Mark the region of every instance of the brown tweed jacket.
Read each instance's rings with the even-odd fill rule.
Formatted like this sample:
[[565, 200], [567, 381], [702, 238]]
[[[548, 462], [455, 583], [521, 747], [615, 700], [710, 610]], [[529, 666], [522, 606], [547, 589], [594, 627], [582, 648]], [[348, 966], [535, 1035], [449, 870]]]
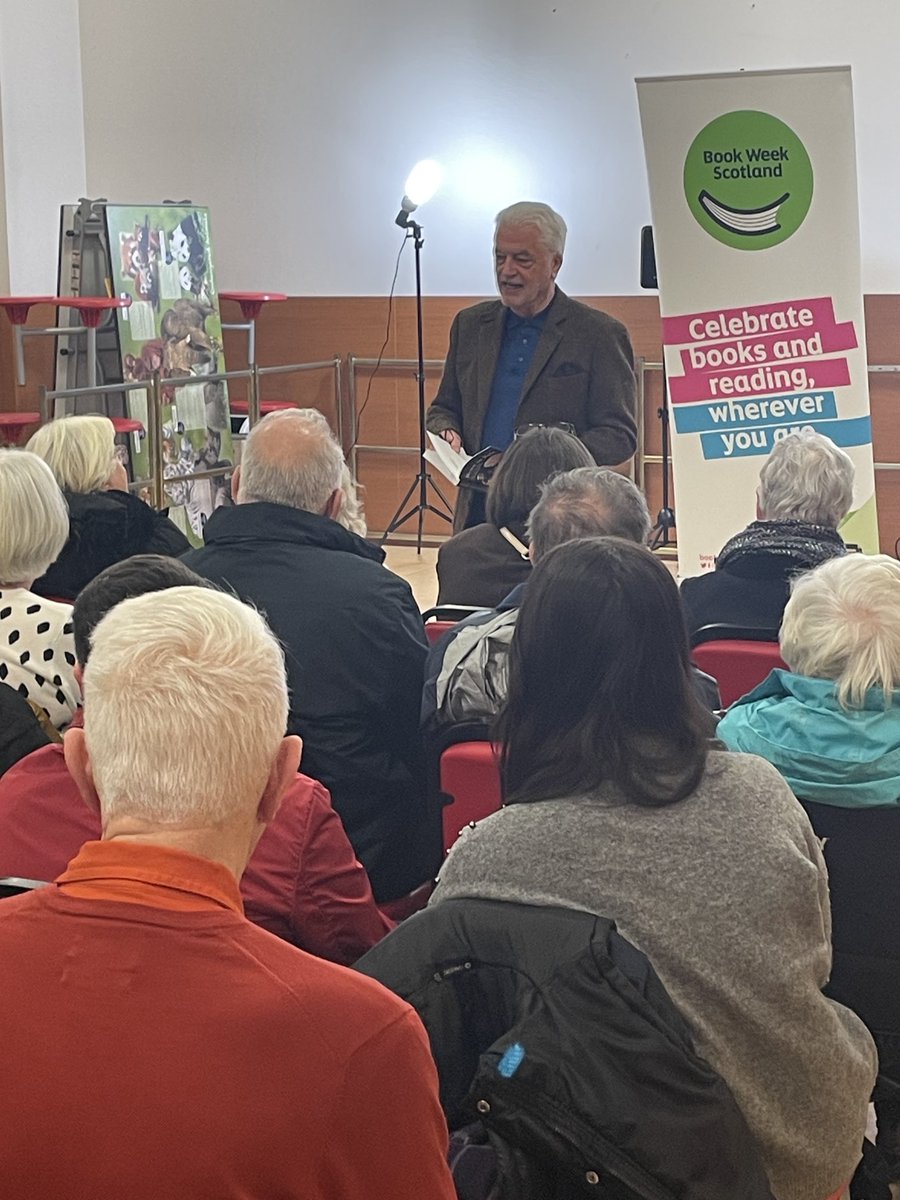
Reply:
[[[629, 460], [636, 448], [634, 361], [626, 327], [609, 315], [571, 299], [557, 288], [524, 383], [517, 415], [517, 424], [569, 422], [599, 464], [615, 465]], [[505, 307], [496, 299], [464, 309], [454, 318], [444, 373], [437, 395], [427, 414], [427, 428], [434, 433], [453, 428], [461, 434], [465, 449], [471, 454], [482, 448], [481, 438], [504, 328]]]

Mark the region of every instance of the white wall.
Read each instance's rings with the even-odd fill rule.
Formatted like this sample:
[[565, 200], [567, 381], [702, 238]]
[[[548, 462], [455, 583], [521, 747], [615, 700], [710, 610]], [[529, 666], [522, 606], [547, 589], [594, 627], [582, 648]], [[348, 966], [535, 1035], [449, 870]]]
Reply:
[[77, 200], [85, 194], [85, 157], [78, 13], [78, 0], [0, 0], [0, 115], [3, 157], [0, 187], [0, 284], [16, 295], [56, 293], [59, 216], [60, 204]]
[[[559, 208], [570, 224], [569, 251], [560, 282], [573, 294], [637, 293], [638, 230], [650, 214], [634, 86], [634, 76], [851, 63], [856, 89], [864, 290], [900, 292], [900, 157], [895, 152], [900, 76], [895, 65], [900, 19], [894, 0], [668, 0], [419, 0], [153, 0], [80, 0], [88, 193], [131, 202], [188, 197], [211, 206], [220, 287], [267, 288], [297, 294], [385, 294], [402, 234], [392, 225], [408, 169], [419, 157], [437, 156], [447, 167], [446, 186], [420, 214], [425, 229], [424, 284], [430, 294], [491, 293], [491, 216], [503, 204], [522, 198], [545, 199]], [[398, 290], [411, 291], [412, 263], [402, 266]], [[30, 13], [40, 0], [12, 0]]]

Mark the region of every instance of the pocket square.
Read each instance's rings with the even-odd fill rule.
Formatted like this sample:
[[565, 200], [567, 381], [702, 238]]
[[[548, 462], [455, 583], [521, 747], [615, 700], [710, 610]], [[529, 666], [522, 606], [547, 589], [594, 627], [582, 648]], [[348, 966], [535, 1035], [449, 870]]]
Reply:
[[581, 365], [569, 361], [565, 361], [558, 366], [553, 373], [553, 377], [565, 377], [583, 374], [585, 373], [584, 369]]

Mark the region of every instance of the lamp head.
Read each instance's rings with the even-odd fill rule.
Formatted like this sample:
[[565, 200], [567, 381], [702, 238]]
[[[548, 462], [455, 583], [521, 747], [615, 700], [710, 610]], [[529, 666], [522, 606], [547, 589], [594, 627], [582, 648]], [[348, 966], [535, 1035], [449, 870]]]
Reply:
[[414, 167], [405, 182], [405, 193], [395, 223], [402, 227], [407, 227], [409, 215], [432, 197], [442, 181], [443, 171], [439, 163], [432, 159], [420, 160]]

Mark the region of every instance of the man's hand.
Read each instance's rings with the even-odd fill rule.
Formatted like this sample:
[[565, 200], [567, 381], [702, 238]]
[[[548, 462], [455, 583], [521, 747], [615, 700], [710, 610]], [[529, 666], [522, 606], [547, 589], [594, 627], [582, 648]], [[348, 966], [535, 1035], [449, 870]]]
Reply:
[[442, 431], [439, 436], [449, 443], [452, 450], [458, 453], [461, 451], [461, 435], [455, 430], [447, 428]]

